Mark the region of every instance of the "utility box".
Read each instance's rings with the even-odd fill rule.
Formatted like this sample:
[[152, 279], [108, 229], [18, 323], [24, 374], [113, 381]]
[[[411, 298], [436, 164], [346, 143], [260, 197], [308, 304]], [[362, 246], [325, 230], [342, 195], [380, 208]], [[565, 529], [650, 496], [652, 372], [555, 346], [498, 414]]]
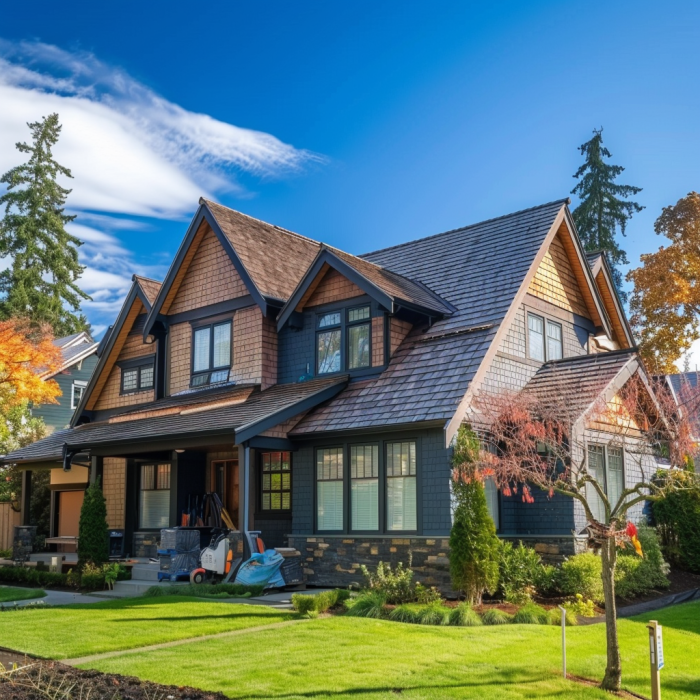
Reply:
[[32, 547], [36, 534], [36, 526], [14, 526], [13, 551], [13, 561], [22, 563], [28, 561], [32, 552]]
[[109, 530], [109, 559], [119, 559], [124, 557], [124, 530]]

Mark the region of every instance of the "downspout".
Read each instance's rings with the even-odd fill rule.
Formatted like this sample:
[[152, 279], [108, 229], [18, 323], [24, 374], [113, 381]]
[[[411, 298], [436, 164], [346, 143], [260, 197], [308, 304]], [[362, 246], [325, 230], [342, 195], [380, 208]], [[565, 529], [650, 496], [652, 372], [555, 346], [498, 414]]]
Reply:
[[249, 444], [247, 441], [244, 445], [243, 483], [243, 521], [242, 526], [244, 542], [248, 548], [248, 557], [252, 552], [249, 537], [250, 496], [250, 449]]

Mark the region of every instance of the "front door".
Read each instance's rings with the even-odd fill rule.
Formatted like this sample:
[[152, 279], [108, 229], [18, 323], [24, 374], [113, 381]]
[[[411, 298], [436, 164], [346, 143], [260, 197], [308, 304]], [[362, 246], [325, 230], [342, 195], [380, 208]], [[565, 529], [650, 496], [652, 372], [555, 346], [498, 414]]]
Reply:
[[224, 508], [235, 526], [239, 528], [239, 472], [237, 459], [232, 459], [228, 460], [214, 460], [211, 462], [210, 483], [210, 491], [217, 493], [222, 502]]

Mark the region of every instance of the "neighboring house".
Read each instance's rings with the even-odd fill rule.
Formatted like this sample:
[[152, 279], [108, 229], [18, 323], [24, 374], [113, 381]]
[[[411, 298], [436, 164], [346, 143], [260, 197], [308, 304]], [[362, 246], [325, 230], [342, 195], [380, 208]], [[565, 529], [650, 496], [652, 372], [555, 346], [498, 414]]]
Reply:
[[[176, 525], [195, 498], [216, 490], [240, 530], [260, 530], [267, 546], [290, 545], [302, 551], [310, 583], [341, 585], [360, 578], [359, 564], [412, 559], [420, 579], [448, 586], [448, 538], [451, 525], [450, 446], [477, 390], [548, 386], [548, 381], [580, 396], [582, 401], [614, 396], [631, 376], [643, 371], [604, 256], [585, 256], [565, 199], [357, 257], [202, 199], [163, 284], [137, 277], [104, 344], [96, 367], [70, 428], [5, 457], [28, 471], [62, 467], [68, 479], [77, 464], [90, 464], [91, 478], [102, 477], [110, 527], [125, 530], [126, 551], [135, 556], [154, 555], [160, 527]], [[585, 515], [571, 499], [536, 493], [534, 505], [490, 490], [490, 507], [500, 535], [533, 544], [549, 556], [560, 557], [584, 547]], [[613, 491], [637, 477], [620, 452], [609, 448], [602, 433], [590, 447], [599, 478]]]
[[[54, 340], [54, 344], [60, 348], [62, 357], [60, 366], [51, 374], [47, 374], [43, 379], [56, 381], [62, 391], [55, 404], [42, 404], [31, 409], [32, 415], [43, 419], [48, 429], [49, 434], [66, 429], [69, 425], [87, 387], [98, 359], [97, 355], [98, 343], [94, 342], [88, 333], [84, 331]], [[80, 509], [83, 501], [84, 491], [88, 484], [89, 470], [84, 467], [77, 467], [68, 474], [59, 469], [52, 470], [50, 482], [51, 494], [51, 517], [50, 536], [72, 537], [77, 536]], [[29, 497], [30, 485], [27, 486], [27, 498]]]

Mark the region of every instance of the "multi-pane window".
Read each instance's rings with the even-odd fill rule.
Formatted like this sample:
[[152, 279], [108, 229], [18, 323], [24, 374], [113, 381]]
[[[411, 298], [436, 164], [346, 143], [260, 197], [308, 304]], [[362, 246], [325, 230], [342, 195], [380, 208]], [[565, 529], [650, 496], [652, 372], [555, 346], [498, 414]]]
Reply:
[[318, 318], [317, 349], [317, 374], [323, 374], [337, 372], [341, 370], [341, 355], [342, 339], [341, 316], [341, 312], [334, 312], [322, 315]]
[[121, 368], [121, 392], [122, 394], [148, 390], [152, 389], [154, 385], [154, 368], [153, 359], [151, 356], [146, 363], [137, 365], [129, 365]]
[[72, 385], [71, 406], [72, 409], [76, 409], [78, 406], [87, 387], [87, 382], [81, 381], [74, 381]]
[[364, 306], [321, 314], [317, 318], [316, 349], [316, 370], [318, 375], [348, 370], [362, 369], [371, 366], [371, 305]]
[[[589, 444], [587, 448], [588, 472], [600, 485], [608, 498], [611, 508], [616, 505], [624, 489], [624, 454], [622, 448], [615, 446], [607, 446], [596, 444]], [[587, 484], [587, 499], [594, 517], [601, 522], [605, 522], [605, 508], [602, 500], [592, 485]]]
[[287, 511], [291, 509], [291, 452], [270, 452], [261, 454], [262, 468], [261, 501], [261, 510], [266, 511]]
[[348, 310], [348, 325], [347, 329], [348, 341], [348, 369], [356, 369], [370, 366], [370, 306], [365, 306]]
[[158, 464], [145, 464], [141, 466], [139, 502], [139, 527], [146, 529], [156, 529], [167, 527], [170, 523], [170, 476], [171, 466], [168, 462]]
[[379, 449], [378, 445], [351, 445], [350, 450], [350, 489], [351, 511], [351, 529], [355, 531], [377, 531], [379, 527]]
[[527, 318], [528, 340], [528, 353], [530, 358], [541, 362], [561, 359], [563, 356], [563, 349], [562, 328], [561, 324], [554, 322], [532, 313], [528, 313]]
[[228, 380], [232, 361], [231, 356], [231, 320], [196, 328], [193, 333], [192, 371], [191, 382], [191, 387], [197, 387], [224, 382]]
[[317, 476], [317, 527], [319, 531], [342, 531], [344, 526], [344, 511], [343, 504], [344, 488], [343, 447], [321, 449], [317, 450], [316, 468]]
[[387, 505], [386, 524], [387, 530], [410, 531], [417, 529], [416, 449], [416, 443], [408, 441], [388, 443], [386, 449]]

